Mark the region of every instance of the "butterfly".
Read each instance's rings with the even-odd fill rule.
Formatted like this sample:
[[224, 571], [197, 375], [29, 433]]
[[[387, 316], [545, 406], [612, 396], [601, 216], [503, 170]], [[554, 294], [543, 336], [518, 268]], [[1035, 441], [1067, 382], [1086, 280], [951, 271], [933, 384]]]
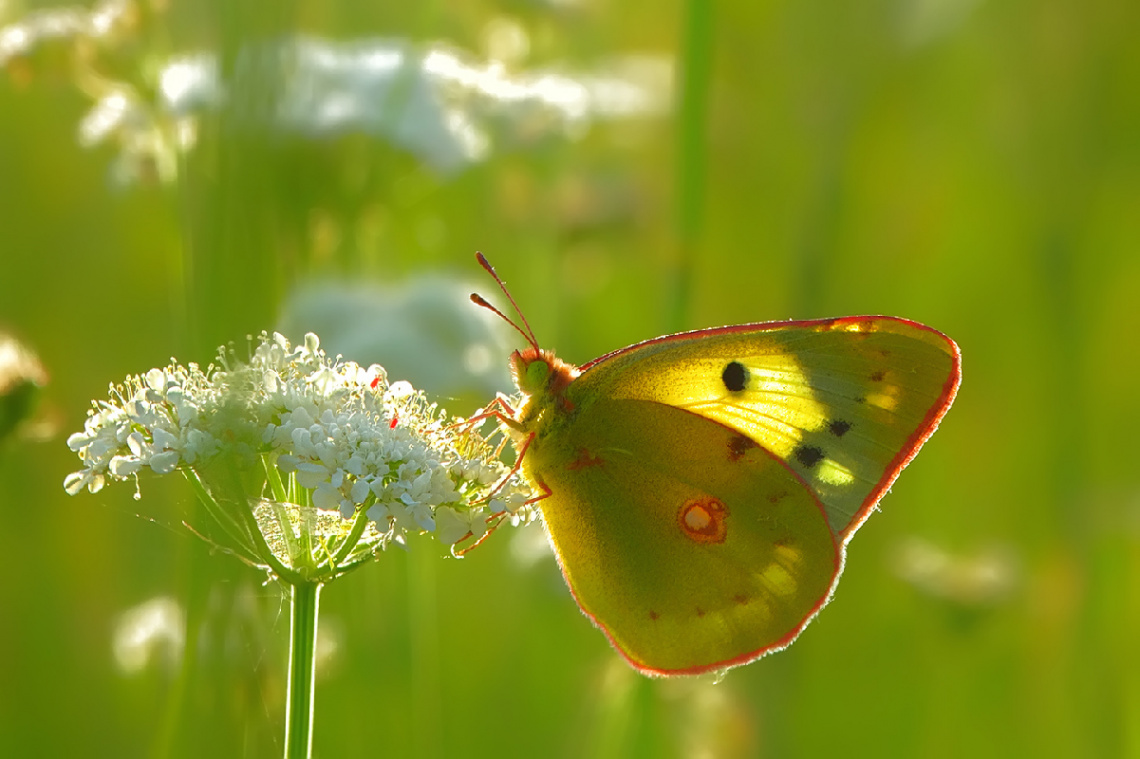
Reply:
[[510, 367], [522, 401], [497, 400], [493, 411], [514, 439], [519, 469], [533, 489], [561, 571], [578, 605], [634, 668], [650, 676], [691, 675], [738, 666], [790, 645], [831, 598], [844, 565], [846, 544], [948, 411], [960, 383], [960, 349], [949, 337], [917, 322], [883, 315], [726, 326], [658, 337], [615, 351], [576, 368], [541, 348], [506, 287], [481, 253], [478, 262], [491, 274], [519, 314], [525, 330], [477, 294], [471, 299], [495, 312], [526, 337], [529, 346], [510, 355]]

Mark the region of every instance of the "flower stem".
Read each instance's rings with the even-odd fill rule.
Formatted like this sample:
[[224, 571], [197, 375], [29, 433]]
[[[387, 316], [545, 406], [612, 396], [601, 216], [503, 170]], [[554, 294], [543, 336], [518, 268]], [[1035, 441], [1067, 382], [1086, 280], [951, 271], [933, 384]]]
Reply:
[[284, 758], [289, 759], [309, 759], [311, 750], [314, 710], [315, 657], [321, 583], [313, 582], [299, 582], [288, 586], [291, 596], [291, 634]]

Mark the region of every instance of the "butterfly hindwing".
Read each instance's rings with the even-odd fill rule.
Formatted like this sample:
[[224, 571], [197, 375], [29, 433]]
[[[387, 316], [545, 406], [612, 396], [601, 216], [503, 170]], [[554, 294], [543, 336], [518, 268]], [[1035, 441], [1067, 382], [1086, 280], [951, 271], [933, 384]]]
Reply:
[[841, 566], [840, 548], [815, 497], [794, 472], [765, 449], [729, 427], [692, 412], [647, 400], [599, 399], [587, 405], [550, 440], [536, 440], [525, 460], [529, 474], [544, 481], [552, 494], [542, 502], [544, 517], [566, 579], [579, 603], [637, 668], [654, 673], [694, 672], [741, 663], [790, 643], [828, 598]]

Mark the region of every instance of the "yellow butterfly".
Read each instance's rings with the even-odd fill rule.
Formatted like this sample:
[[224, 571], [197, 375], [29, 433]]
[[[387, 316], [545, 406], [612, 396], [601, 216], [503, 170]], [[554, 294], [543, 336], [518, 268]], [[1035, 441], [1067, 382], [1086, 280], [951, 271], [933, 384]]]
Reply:
[[[577, 369], [539, 346], [523, 316], [525, 331], [480, 297], [471, 296], [520, 330], [530, 346], [510, 356], [511, 369], [523, 400], [516, 410], [500, 399], [497, 412], [515, 441], [522, 473], [540, 495], [539, 506], [563, 575], [579, 606], [633, 666], [648, 675], [694, 674], [741, 665], [789, 645], [829, 600], [843, 568], [846, 544], [949, 409], [960, 383], [960, 351], [950, 338], [920, 323], [892, 317], [867, 316], [726, 326], [655, 338], [605, 355]], [[477, 259], [515, 302], [482, 254]]]

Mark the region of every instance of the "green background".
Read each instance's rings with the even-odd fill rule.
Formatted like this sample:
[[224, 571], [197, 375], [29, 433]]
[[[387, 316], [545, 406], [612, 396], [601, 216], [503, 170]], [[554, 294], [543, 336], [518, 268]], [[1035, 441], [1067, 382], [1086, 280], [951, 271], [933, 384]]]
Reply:
[[[426, 273], [441, 273], [498, 295], [471, 257], [482, 249], [506, 279], [542, 343], [574, 363], [667, 331], [752, 321], [865, 313], [897, 314], [935, 326], [962, 346], [964, 385], [947, 419], [853, 542], [836, 598], [791, 649], [732, 672], [724, 680], [652, 681], [633, 674], [577, 610], [550, 557], [522, 562], [529, 535], [505, 529], [462, 561], [421, 539], [325, 589], [321, 634], [330, 647], [317, 684], [316, 756], [926, 756], [1140, 756], [1140, 465], [1140, 350], [1140, 5], [1117, 0], [788, 2], [378, 3], [275, 4], [219, 1], [176, 5], [96, 53], [101, 73], [144, 89], [156, 64], [177, 51], [216, 50], [230, 63], [249, 41], [300, 31], [343, 41], [373, 36], [455, 46], [483, 66], [490, 29], [517, 28], [531, 42], [508, 75], [556, 66], [569, 75], [614, 72], [618, 56], [653, 55], [672, 62], [679, 85], [666, 112], [598, 122], [568, 134], [538, 125], [539, 138], [495, 141], [486, 160], [451, 175], [373, 134], [299, 138], [230, 128], [224, 116], [203, 116], [198, 142], [172, 181], [113, 182], [114, 147], [80, 148], [75, 131], [92, 102], [69, 42], [44, 43], [33, 57], [8, 61], [0, 80], [0, 323], [37, 352], [51, 377], [38, 413], [57, 428], [50, 440], [8, 439], [0, 452], [0, 756], [279, 756], [288, 614], [274, 585], [181, 527], [191, 494], [177, 478], [143, 478], [139, 501], [130, 482], [70, 499], [61, 483], [78, 462], [63, 443], [110, 382], [177, 358], [208, 363], [216, 345], [277, 324], [284, 296], [303, 283], [383, 283], [395, 291]], [[124, 611], [161, 596], [187, 611], [186, 651], [129, 673], [111, 652]], [[473, 387], [445, 403], [466, 414], [490, 398]], [[476, 309], [462, 302], [439, 308], [474, 318]]]

